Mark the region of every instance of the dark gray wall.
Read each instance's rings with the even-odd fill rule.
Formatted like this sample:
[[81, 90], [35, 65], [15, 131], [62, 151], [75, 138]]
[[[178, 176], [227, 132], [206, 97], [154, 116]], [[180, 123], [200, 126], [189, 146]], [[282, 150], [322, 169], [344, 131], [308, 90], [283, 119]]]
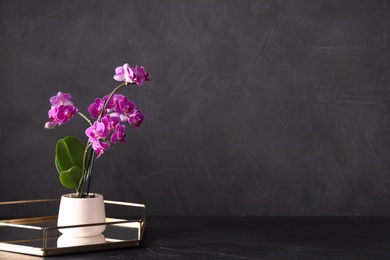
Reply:
[[84, 138], [85, 123], [78, 118], [50, 132], [43, 129], [49, 107], [48, 98], [61, 90], [72, 94], [76, 105], [83, 113], [94, 99], [108, 93], [117, 83], [113, 80], [114, 68], [125, 63], [145, 65], [153, 80], [140, 87], [132, 87], [120, 93], [131, 96], [148, 118], [140, 129], [127, 129], [128, 145], [119, 145], [96, 161], [92, 190], [103, 194], [109, 199], [147, 203], [149, 215], [206, 215], [211, 214], [254, 215], [390, 215], [390, 124], [389, 120], [390, 106], [390, 5], [389, 1], [322, 0], [278, 1], [164, 1], [36, 1], [0, 0], [0, 148], [0, 201], [8, 200], [57, 197], [69, 191], [60, 186], [53, 161], [54, 147], [57, 139], [69, 134]]

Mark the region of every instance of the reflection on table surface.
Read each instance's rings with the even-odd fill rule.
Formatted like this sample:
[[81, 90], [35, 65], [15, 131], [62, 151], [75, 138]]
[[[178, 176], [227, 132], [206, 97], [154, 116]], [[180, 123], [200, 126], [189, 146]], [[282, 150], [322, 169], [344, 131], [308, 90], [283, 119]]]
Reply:
[[74, 237], [63, 235], [60, 236], [57, 240], [57, 247], [66, 247], [81, 246], [86, 245], [99, 244], [106, 243], [106, 239], [104, 235], [100, 235], [89, 237]]

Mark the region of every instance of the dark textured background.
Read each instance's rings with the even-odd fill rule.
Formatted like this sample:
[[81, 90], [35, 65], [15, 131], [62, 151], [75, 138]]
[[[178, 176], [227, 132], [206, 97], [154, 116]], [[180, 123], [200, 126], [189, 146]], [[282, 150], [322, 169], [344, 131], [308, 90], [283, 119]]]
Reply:
[[59, 91], [71, 93], [76, 106], [84, 113], [94, 98], [107, 94], [117, 83], [112, 78], [116, 67], [126, 62], [145, 66], [153, 80], [140, 87], [136, 86], [121, 92], [131, 97], [148, 117], [139, 130], [127, 128], [128, 145], [118, 145], [96, 161], [92, 190], [103, 194], [109, 199], [147, 203], [149, 215], [390, 215], [390, 118], [390, 2], [366, 0], [232, 1], [210, 0], [194, 1], [38, 1], [0, 0], [0, 201], [10, 200], [59, 197], [68, 191], [59, 184], [53, 156], [56, 140], [70, 133], [84, 139], [85, 122], [78, 118], [52, 131], [43, 130], [49, 107], [48, 99]]

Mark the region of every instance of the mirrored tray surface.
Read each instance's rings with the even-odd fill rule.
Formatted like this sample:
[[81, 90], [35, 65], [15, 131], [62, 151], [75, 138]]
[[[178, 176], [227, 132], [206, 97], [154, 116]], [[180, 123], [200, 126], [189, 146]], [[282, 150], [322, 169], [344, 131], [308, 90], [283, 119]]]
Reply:
[[[34, 216], [30, 212], [43, 212], [41, 213], [57, 212], [59, 205], [59, 199], [45, 199], [41, 200], [32, 200], [5, 202], [0, 202], [0, 250], [11, 252], [40, 256], [46, 256], [68, 254], [73, 253], [114, 249], [139, 246], [142, 239], [145, 226], [145, 205], [133, 203], [104, 200], [107, 216], [106, 221], [102, 223], [68, 226], [62, 226], [61, 229], [99, 225], [105, 225], [106, 229], [100, 236], [85, 238], [72, 238], [62, 236], [58, 229], [56, 215]], [[22, 218], [18, 217], [7, 218], [8, 215], [21, 214], [30, 216]]]

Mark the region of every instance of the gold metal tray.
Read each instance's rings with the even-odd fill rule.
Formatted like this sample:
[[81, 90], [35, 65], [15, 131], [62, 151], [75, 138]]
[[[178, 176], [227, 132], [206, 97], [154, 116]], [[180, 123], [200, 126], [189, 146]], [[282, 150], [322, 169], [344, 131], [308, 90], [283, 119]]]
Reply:
[[[4, 202], [0, 202], [0, 250], [5, 251], [24, 254], [40, 256], [48, 256], [93, 251], [133, 247], [138, 247], [142, 239], [145, 226], [145, 205], [133, 203], [104, 200], [107, 216], [106, 221], [102, 223], [68, 226], [60, 226], [61, 229], [76, 227], [82, 227], [100, 225], [105, 225], [106, 228], [101, 237], [67, 239], [66, 243], [58, 230], [56, 213], [58, 213], [59, 199], [43, 199], [41, 200], [31, 200]], [[8, 218], [13, 214], [28, 216], [24, 218]], [[49, 215], [41, 216], [28, 215], [37, 211], [41, 212], [38, 214], [49, 214]], [[49, 212], [56, 212], [51, 216]], [[62, 239], [61, 244], [58, 239]]]

